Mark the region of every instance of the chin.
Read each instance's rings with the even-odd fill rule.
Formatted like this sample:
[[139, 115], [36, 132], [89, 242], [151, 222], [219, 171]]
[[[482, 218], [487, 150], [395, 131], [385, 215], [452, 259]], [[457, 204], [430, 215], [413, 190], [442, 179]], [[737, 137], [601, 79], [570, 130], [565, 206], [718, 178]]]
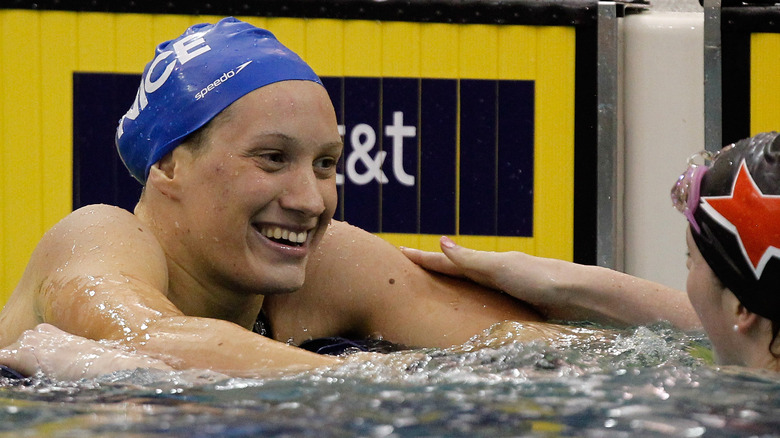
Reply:
[[300, 274], [271, 278], [266, 279], [261, 287], [264, 295], [292, 293], [302, 288], [305, 280], [305, 271], [302, 270]]

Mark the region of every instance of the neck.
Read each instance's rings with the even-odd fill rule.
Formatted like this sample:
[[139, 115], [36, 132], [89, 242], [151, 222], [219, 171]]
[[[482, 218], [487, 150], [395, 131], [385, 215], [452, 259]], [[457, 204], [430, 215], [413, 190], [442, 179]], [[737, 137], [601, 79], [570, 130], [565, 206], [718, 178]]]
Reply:
[[164, 294], [184, 315], [224, 320], [232, 322], [251, 330], [263, 303], [263, 295], [242, 292], [228, 286], [194, 275], [203, 270], [190, 263], [191, 259], [181, 244], [180, 230], [170, 217], [154, 213], [163, 209], [154, 209], [142, 198], [134, 210], [136, 217], [152, 231], [165, 252], [168, 269], [168, 289]]
[[251, 330], [263, 303], [264, 296], [242, 293], [205, 284], [178, 265], [173, 260], [169, 259], [169, 282], [168, 299], [186, 315], [224, 320], [229, 321]]

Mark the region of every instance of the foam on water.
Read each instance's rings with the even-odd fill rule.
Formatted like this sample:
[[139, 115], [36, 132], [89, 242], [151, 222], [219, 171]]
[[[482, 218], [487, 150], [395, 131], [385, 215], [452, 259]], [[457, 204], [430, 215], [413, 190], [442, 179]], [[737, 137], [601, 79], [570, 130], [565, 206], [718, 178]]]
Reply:
[[55, 382], [39, 379], [5, 382], [0, 388], [0, 432], [13, 436], [337, 436], [675, 436], [776, 436], [780, 430], [780, 378], [775, 374], [730, 368], [721, 369], [708, 364], [706, 339], [702, 335], [684, 333], [663, 325], [607, 332], [585, 325], [560, 334], [554, 342], [513, 341], [514, 333], [528, 328], [520, 324], [504, 324], [470, 343], [456, 348], [416, 350], [366, 358], [355, 354], [339, 367], [272, 379], [221, 379], [210, 373], [176, 373], [141, 370], [129, 371], [77, 382]]

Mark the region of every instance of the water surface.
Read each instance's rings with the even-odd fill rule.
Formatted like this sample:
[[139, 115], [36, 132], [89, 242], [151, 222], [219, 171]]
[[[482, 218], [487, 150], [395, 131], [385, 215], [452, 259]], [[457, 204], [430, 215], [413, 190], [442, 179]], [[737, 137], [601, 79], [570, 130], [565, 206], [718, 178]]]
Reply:
[[780, 436], [780, 378], [775, 374], [735, 368], [716, 368], [708, 362], [708, 344], [704, 335], [684, 333], [663, 325], [606, 333], [584, 325], [553, 343], [512, 341], [512, 332], [522, 328], [506, 324], [478, 343], [448, 350], [431, 349], [389, 354], [367, 362], [356, 355], [337, 368], [272, 379], [216, 379], [200, 373], [176, 373], [142, 370], [121, 372], [90, 380], [55, 382], [40, 378], [0, 382], [0, 436], [85, 437], [138, 437], [161, 436], [212, 437], [272, 436], [318, 437], [343, 436], [389, 437], [434, 436], [490, 437], [503, 436], [562, 437], [683, 437]]

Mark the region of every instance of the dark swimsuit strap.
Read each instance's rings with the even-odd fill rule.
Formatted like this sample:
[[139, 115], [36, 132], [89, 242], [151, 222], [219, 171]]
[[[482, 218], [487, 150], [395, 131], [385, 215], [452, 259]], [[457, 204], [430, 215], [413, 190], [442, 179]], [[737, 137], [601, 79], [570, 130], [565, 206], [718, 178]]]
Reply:
[[267, 315], [262, 308], [259, 312], [253, 327], [253, 332], [269, 338], [273, 339], [273, 333], [271, 329], [270, 321], [267, 316]]
[[[339, 355], [352, 352], [363, 351], [379, 352], [386, 353], [405, 349], [408, 347], [382, 340], [366, 339], [358, 340], [341, 337], [326, 337], [305, 341], [298, 346], [300, 348], [320, 354], [333, 355]], [[273, 339], [273, 334], [269, 319], [266, 313], [261, 309], [257, 317], [253, 328], [253, 332], [269, 338]]]
[[19, 379], [23, 379], [25, 376], [15, 370], [4, 365], [0, 365], [0, 377], [4, 378]]

